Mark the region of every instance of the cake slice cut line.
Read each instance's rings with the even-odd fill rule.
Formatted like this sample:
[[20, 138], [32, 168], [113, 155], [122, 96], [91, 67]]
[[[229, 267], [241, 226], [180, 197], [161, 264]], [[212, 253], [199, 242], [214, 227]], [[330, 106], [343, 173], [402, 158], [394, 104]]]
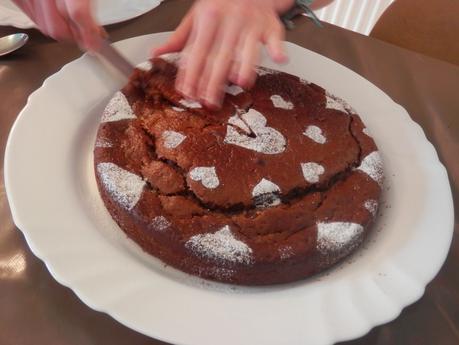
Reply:
[[[273, 128], [268, 126], [265, 116], [253, 108], [250, 108], [248, 111], [239, 116], [242, 120], [236, 119], [233, 117], [229, 119], [233, 122], [226, 126], [228, 127], [224, 141], [226, 144], [230, 144], [242, 147], [246, 149], [251, 150], [265, 154], [279, 154], [285, 151], [285, 148], [287, 143], [285, 138], [280, 132]], [[253, 134], [254, 132], [255, 138], [249, 135], [245, 135], [240, 133], [234, 129], [235, 125], [239, 127], [244, 131], [247, 131], [247, 126]]]

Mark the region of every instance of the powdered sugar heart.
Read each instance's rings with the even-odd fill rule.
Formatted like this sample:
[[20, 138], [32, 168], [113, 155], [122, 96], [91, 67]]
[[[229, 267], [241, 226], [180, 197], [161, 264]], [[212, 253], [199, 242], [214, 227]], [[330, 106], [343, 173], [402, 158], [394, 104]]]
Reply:
[[234, 96], [240, 95], [239, 94], [244, 92], [244, 91], [240, 86], [236, 85], [232, 85], [228, 86], [228, 84], [225, 88], [225, 92]]
[[179, 64], [180, 60], [180, 53], [166, 53], [168, 54], [161, 55], [160, 58], [172, 64], [177, 65]]
[[247, 134], [250, 134], [251, 132], [250, 128], [247, 125], [238, 115], [234, 115], [228, 119], [228, 123], [233, 125], [237, 127]]
[[185, 109], [178, 107], [173, 106], [172, 109], [177, 112], [184, 112], [185, 110]]
[[321, 144], [325, 144], [326, 140], [326, 138], [323, 134], [321, 128], [317, 127], [318, 126], [310, 125], [312, 126], [308, 126], [303, 134], [309, 138], [317, 143]]
[[185, 247], [191, 250], [200, 256], [218, 261], [249, 264], [252, 262], [252, 249], [245, 243], [235, 238], [229, 226], [226, 225], [215, 233], [200, 234], [192, 236], [185, 244]]
[[374, 151], [365, 157], [362, 161], [360, 165], [357, 169], [367, 174], [371, 178], [375, 181], [381, 186], [383, 182], [384, 177], [383, 172], [383, 168], [382, 159], [378, 151]]
[[190, 178], [194, 181], [200, 181], [204, 187], [208, 188], [209, 189], [214, 189], [218, 187], [220, 183], [219, 180], [218, 176], [217, 176], [215, 167], [197, 167], [193, 169], [189, 172], [189, 174]]
[[132, 119], [136, 118], [136, 117], [126, 97], [122, 92], [118, 91], [110, 101], [106, 107], [103, 113], [101, 121], [102, 123], [107, 122], [112, 122], [127, 119]]
[[279, 71], [278, 71], [271, 69], [258, 66], [260, 67], [256, 67], [255, 70], [258, 76], [270, 75], [275, 74], [279, 74]]
[[279, 196], [280, 190], [279, 186], [268, 180], [264, 178], [252, 189], [252, 196], [257, 207], [266, 207], [279, 205], [282, 202]]
[[136, 68], [144, 71], [150, 71], [153, 66], [151, 62], [152, 61], [146, 61], [144, 62], [143, 62], [137, 65]]
[[194, 109], [202, 108], [202, 105], [198, 102], [191, 100], [185, 99], [183, 99], [178, 102], [183, 106], [187, 108]]
[[270, 98], [272, 102], [274, 107], [283, 109], [290, 110], [294, 108], [293, 102], [292, 104], [291, 102], [284, 100], [284, 98], [282, 96], [278, 95], [272, 95]]
[[168, 219], [163, 216], [158, 216], [154, 218], [151, 223], [152, 228], [157, 231], [162, 231], [160, 232], [167, 230], [170, 226], [171, 224]]
[[363, 231], [364, 229], [362, 225], [356, 223], [346, 222], [319, 222], [317, 225], [317, 249], [322, 252], [327, 253], [330, 251], [335, 252], [343, 248], [350, 250], [349, 246], [358, 244], [362, 238]]
[[103, 185], [113, 198], [116, 201], [128, 210], [130, 210], [135, 207], [141, 196], [146, 182], [141, 177], [126, 170], [111, 162], [104, 162], [97, 165], [97, 171]]
[[[278, 154], [284, 152], [286, 144], [286, 140], [280, 132], [271, 127], [266, 126], [267, 122], [266, 118], [259, 112], [252, 108], [248, 112], [241, 115], [240, 118], [234, 116], [230, 118], [224, 142], [228, 144], [232, 144], [247, 149], [266, 154]], [[244, 133], [240, 133], [234, 126], [239, 127]], [[250, 136], [248, 130], [253, 133], [255, 137]]]
[[162, 133], [162, 138], [164, 141], [164, 147], [168, 148], [169, 149], [173, 149], [179, 146], [186, 138], [186, 136], [178, 132], [170, 130], [167, 130]]
[[305, 180], [310, 183], [315, 183], [319, 182], [320, 176], [321, 175], [325, 172], [325, 170], [323, 166], [317, 163], [313, 162], [310, 162], [306, 163], [301, 163], [301, 167]]

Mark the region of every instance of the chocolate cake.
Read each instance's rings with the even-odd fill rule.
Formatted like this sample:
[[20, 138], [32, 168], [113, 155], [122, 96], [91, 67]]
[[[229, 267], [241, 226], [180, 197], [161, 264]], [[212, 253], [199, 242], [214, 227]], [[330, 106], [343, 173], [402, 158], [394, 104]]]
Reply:
[[184, 99], [174, 88], [176, 69], [174, 63], [161, 59], [153, 59], [148, 70], [136, 70], [127, 86], [115, 94], [103, 113], [94, 152], [95, 172], [100, 193], [109, 212], [125, 233], [146, 251], [164, 262], [185, 272], [209, 279], [237, 284], [256, 285], [288, 282], [304, 278], [330, 267], [356, 249], [365, 237], [376, 214], [383, 181], [382, 162], [376, 146], [358, 115], [343, 101], [331, 95], [322, 88], [292, 75], [258, 67], [258, 78], [254, 87], [248, 92], [235, 85], [227, 86], [223, 106], [218, 112], [207, 109], [197, 102]]

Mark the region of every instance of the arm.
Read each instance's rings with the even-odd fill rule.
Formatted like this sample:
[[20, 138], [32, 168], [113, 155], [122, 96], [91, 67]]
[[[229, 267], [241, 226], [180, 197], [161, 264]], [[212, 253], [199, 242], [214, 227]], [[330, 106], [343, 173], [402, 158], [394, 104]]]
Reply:
[[166, 44], [155, 49], [152, 55], [157, 56], [165, 53], [183, 51], [176, 82], [176, 87], [185, 97], [199, 99], [208, 106], [219, 108], [224, 94], [224, 86], [228, 80], [245, 88], [251, 87], [255, 81], [256, 75], [254, 68], [259, 59], [261, 45], [265, 45], [271, 58], [276, 62], [281, 63], [287, 60], [282, 43], [285, 34], [284, 29], [279, 19], [279, 14], [289, 9], [293, 4], [294, 0], [197, 0], [194, 5]]
[[90, 0], [13, 0], [36, 24], [43, 33], [57, 40], [64, 41], [74, 41], [80, 45], [83, 49], [94, 50], [98, 47], [98, 40], [103, 30], [97, 24], [92, 16]]

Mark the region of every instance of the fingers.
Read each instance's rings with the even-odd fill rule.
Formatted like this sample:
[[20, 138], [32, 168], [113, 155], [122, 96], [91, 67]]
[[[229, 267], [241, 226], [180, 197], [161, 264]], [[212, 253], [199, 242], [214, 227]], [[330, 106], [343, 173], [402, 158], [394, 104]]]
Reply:
[[239, 38], [240, 23], [236, 20], [231, 21], [226, 21], [221, 29], [213, 48], [214, 54], [213, 60], [206, 65], [201, 81], [199, 93], [202, 99], [207, 106], [215, 108], [220, 107], [222, 98], [224, 92], [223, 87], [227, 81], [234, 55], [234, 49], [237, 45]]
[[186, 97], [200, 100], [209, 107], [216, 108], [220, 106], [224, 93], [224, 88], [228, 80], [245, 88], [249, 88], [254, 84], [256, 77], [255, 67], [259, 61], [261, 43], [265, 45], [271, 58], [278, 63], [284, 63], [287, 59], [283, 45], [285, 32], [275, 10], [267, 3], [263, 6], [254, 2], [214, 0], [201, 0], [196, 2], [192, 9], [183, 20], [175, 32], [165, 44], [153, 50], [151, 55], [156, 56], [167, 53], [181, 51], [182, 55], [176, 79], [176, 89]]
[[94, 51], [98, 49], [100, 45], [101, 35], [101, 29], [97, 24], [92, 15], [90, 0], [61, 0], [61, 2], [66, 11], [67, 16], [70, 21], [69, 25], [78, 33], [77, 41], [82, 48], [92, 51]]
[[244, 88], [250, 88], [254, 83], [256, 78], [255, 67], [258, 61], [260, 52], [260, 32], [254, 31], [245, 37], [243, 46], [242, 47], [241, 58], [241, 62], [240, 67], [238, 71], [237, 84]]
[[191, 98], [196, 98], [196, 90], [199, 77], [206, 63], [208, 52], [211, 51], [218, 24], [218, 17], [214, 14], [214, 9], [210, 7], [205, 11], [196, 14], [196, 18], [192, 32], [186, 44], [186, 46], [183, 52], [179, 69], [176, 82], [176, 87], [184, 96]]
[[60, 13], [57, 8], [55, 2], [51, 0], [43, 0], [40, 5], [35, 5], [34, 12], [34, 20], [36, 23], [45, 34], [57, 40], [63, 41], [64, 40], [71, 40], [73, 36], [64, 17]]
[[287, 61], [287, 57], [284, 51], [283, 42], [285, 34], [285, 30], [280, 22], [277, 18], [273, 18], [270, 23], [269, 29], [266, 32], [263, 38], [263, 41], [266, 45], [268, 53], [275, 63], [283, 63]]
[[27, 14], [27, 16], [35, 22], [35, 14], [34, 16], [35, 11], [34, 9], [33, 2], [24, 0], [14, 0], [14, 2], [21, 10]]
[[169, 39], [164, 45], [157, 47], [152, 50], [152, 56], [156, 57], [163, 54], [181, 51], [184, 47], [190, 35], [191, 30], [193, 22], [193, 18], [191, 13], [186, 15], [186, 16]]
[[75, 41], [83, 48], [90, 50], [96, 50], [99, 46], [100, 38], [105, 32], [96, 23], [91, 13], [90, 0], [34, 0], [36, 1], [17, 0], [16, 2], [34, 21], [43, 33], [59, 41], [71, 40]]

